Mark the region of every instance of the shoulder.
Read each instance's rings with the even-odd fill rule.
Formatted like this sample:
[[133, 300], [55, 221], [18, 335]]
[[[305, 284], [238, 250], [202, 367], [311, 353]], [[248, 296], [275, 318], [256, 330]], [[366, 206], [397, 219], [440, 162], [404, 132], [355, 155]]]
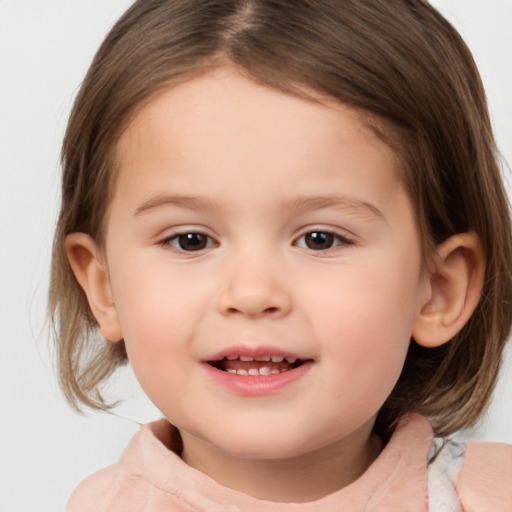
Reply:
[[115, 487], [119, 476], [115, 466], [110, 466], [91, 475], [81, 482], [71, 495], [66, 507], [66, 512], [87, 512], [100, 509], [105, 500]]
[[512, 511], [512, 445], [502, 443], [480, 442], [467, 442], [465, 449], [465, 456], [456, 487], [460, 497], [464, 510], [479, 512], [481, 511], [508, 512]]
[[[158, 493], [151, 482], [147, 481], [142, 475], [129, 472], [117, 464], [101, 470], [91, 475], [81, 482], [72, 494], [67, 504], [65, 512], [114, 512], [143, 511], [147, 510], [148, 499]], [[170, 506], [167, 502], [173, 495], [167, 495], [165, 505]], [[163, 500], [159, 496], [158, 505]], [[166, 508], [171, 511], [175, 508]]]
[[[114, 464], [93, 474], [80, 483], [71, 496], [66, 507], [65, 512], [125, 512], [133, 510], [142, 511], [147, 509], [148, 500], [157, 498], [158, 505], [165, 505], [164, 510], [176, 510], [176, 489], [173, 483], [183, 464], [179, 458], [173, 451], [173, 429], [166, 421], [162, 420], [145, 425], [133, 437], [118, 461]], [[160, 474], [164, 469], [168, 471], [168, 480], [161, 482]]]
[[499, 443], [479, 442], [460, 443], [449, 440], [445, 441], [436, 439], [434, 443], [434, 455], [429, 465], [428, 485], [429, 489], [429, 511], [434, 512], [456, 511], [479, 512], [510, 512], [512, 508], [512, 445]]

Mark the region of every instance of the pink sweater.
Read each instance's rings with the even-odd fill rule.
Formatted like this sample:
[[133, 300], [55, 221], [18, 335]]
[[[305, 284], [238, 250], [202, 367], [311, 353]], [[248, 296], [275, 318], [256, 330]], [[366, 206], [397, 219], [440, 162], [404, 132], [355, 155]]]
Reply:
[[118, 462], [92, 475], [79, 485], [69, 501], [66, 512], [342, 512], [482, 512], [512, 512], [512, 446], [488, 443], [467, 443], [463, 467], [456, 488], [445, 473], [441, 456], [428, 468], [427, 455], [433, 443], [432, 429], [428, 420], [418, 415], [408, 415], [400, 424], [382, 453], [361, 477], [350, 485], [317, 501], [306, 503], [279, 503], [259, 500], [225, 487], [184, 463], [179, 456], [180, 439], [177, 430], [165, 420], [156, 421], [145, 426], [134, 436]]

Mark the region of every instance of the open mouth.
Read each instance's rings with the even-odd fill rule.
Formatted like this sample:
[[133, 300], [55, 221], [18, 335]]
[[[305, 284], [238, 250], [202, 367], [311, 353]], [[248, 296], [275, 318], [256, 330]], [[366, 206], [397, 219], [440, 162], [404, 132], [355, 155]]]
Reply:
[[269, 355], [252, 357], [248, 356], [229, 355], [218, 360], [208, 361], [208, 364], [217, 369], [229, 373], [244, 376], [260, 376], [281, 374], [299, 367], [303, 365], [305, 361], [291, 357], [286, 357], [274, 355]]

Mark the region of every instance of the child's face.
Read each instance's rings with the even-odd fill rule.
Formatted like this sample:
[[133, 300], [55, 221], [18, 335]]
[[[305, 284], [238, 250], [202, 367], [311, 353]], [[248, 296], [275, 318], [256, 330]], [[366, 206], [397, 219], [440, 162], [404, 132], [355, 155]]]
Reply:
[[[414, 324], [428, 289], [422, 273], [420, 243], [410, 202], [401, 183], [394, 152], [364, 125], [355, 111], [340, 105], [325, 106], [264, 88], [225, 68], [161, 93], [139, 112], [119, 142], [116, 189], [107, 220], [106, 257], [119, 326], [133, 369], [145, 391], [166, 417], [182, 430], [186, 452], [206, 447], [238, 457], [257, 458], [291, 457], [349, 442], [367, 443], [375, 417], [400, 375]], [[278, 360], [287, 355], [304, 364], [264, 361], [271, 356]], [[257, 375], [235, 375], [227, 370], [246, 370]], [[263, 361], [240, 361], [237, 356], [260, 357]]]

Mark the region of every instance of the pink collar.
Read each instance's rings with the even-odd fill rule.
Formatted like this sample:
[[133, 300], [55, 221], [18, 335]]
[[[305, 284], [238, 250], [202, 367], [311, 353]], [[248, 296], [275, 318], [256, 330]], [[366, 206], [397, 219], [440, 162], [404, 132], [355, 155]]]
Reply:
[[214, 480], [184, 463], [176, 453], [180, 451], [180, 439], [177, 430], [165, 420], [160, 420], [144, 426], [132, 440], [118, 463], [125, 472], [139, 476], [162, 492], [174, 494], [190, 504], [190, 508], [218, 512], [231, 510], [245, 512], [339, 512], [343, 510], [354, 512], [426, 512], [428, 507], [427, 486], [427, 454], [433, 440], [433, 432], [429, 420], [417, 414], [409, 414], [402, 419], [384, 450], [363, 475], [349, 486], [313, 502], [285, 504], [259, 500], [220, 485]]

